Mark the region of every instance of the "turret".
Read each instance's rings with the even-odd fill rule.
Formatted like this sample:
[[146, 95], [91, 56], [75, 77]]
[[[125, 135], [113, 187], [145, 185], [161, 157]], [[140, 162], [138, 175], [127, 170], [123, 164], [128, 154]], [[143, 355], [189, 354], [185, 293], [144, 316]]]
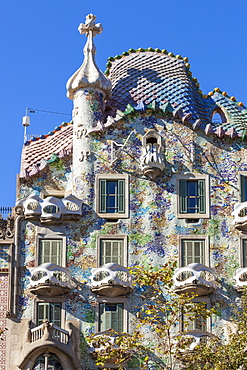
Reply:
[[91, 191], [94, 184], [93, 178], [94, 170], [94, 157], [92, 152], [91, 133], [103, 130], [104, 123], [103, 122], [104, 118], [105, 102], [110, 96], [111, 92], [111, 83], [107, 78], [100, 70], [97, 66], [95, 60], [96, 49], [93, 40], [96, 35], [101, 33], [103, 29], [100, 23], [95, 23], [96, 18], [93, 14], [89, 14], [86, 18], [85, 24], [80, 24], [78, 29], [81, 34], [86, 34], [87, 40], [84, 50], [84, 60], [81, 66], [70, 78], [67, 83], [67, 96], [74, 101], [73, 116], [73, 167], [72, 184], [73, 188], [72, 193], [89, 205], [93, 199]]

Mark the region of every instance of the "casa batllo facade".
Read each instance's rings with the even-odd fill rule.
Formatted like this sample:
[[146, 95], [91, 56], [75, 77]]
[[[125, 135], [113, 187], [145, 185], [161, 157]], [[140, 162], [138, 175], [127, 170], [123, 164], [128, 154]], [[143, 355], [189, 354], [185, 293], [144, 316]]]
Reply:
[[[85, 338], [95, 332], [101, 333], [111, 329], [121, 332], [131, 332], [131, 320], [134, 316], [140, 291], [133, 289], [132, 279], [126, 267], [137, 264], [159, 265], [174, 257], [178, 265], [174, 278], [174, 288], [177, 293], [196, 291], [198, 298], [210, 307], [216, 306], [222, 315], [212, 320], [191, 323], [191, 329], [196, 341], [208, 333], [217, 334], [222, 324], [226, 329], [229, 312], [227, 300], [234, 301], [246, 284], [247, 254], [247, 158], [246, 143], [247, 111], [244, 105], [218, 88], [206, 95], [200, 91], [198, 82], [192, 75], [187, 58], [157, 49], [132, 49], [108, 60], [106, 73], [102, 73], [96, 65], [94, 37], [102, 32], [102, 27], [91, 13], [79, 27], [79, 32], [87, 37], [83, 63], [67, 82], [67, 95], [73, 102], [73, 122], [63, 123], [50, 132], [26, 142], [23, 147], [18, 185], [18, 197], [13, 215], [6, 220], [0, 220], [1, 236], [1, 295], [0, 317], [1, 327], [8, 327], [0, 347], [0, 370], [74, 369], [94, 369], [94, 348], [85, 342]], [[28, 117], [24, 117], [24, 125], [28, 123]]]

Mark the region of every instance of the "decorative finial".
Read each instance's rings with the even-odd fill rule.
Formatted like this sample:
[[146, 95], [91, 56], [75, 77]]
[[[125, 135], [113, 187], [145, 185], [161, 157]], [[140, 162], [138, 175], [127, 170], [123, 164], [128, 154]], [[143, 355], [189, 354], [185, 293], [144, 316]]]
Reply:
[[96, 16], [92, 14], [88, 14], [86, 17], [86, 19], [85, 24], [81, 23], [78, 28], [78, 31], [82, 34], [86, 33], [87, 38], [88, 37], [90, 32], [91, 30], [92, 32], [92, 36], [95, 37], [95, 34], [101, 34], [101, 33], [103, 30], [101, 23], [95, 23], [96, 17]]
[[97, 66], [95, 60], [96, 48], [94, 44], [93, 39], [96, 35], [101, 33], [103, 29], [102, 25], [99, 23], [96, 24], [96, 16], [92, 14], [88, 14], [86, 18], [85, 24], [81, 23], [78, 28], [78, 31], [82, 34], [86, 34], [87, 38], [88, 38], [84, 48], [84, 53], [85, 57], [83, 63], [79, 69], [72, 75], [68, 81], [66, 86], [68, 91], [67, 94], [68, 97], [73, 100], [76, 92], [82, 88], [100, 89], [104, 94], [106, 99], [110, 98], [111, 90], [111, 83], [109, 79], [103, 74]]

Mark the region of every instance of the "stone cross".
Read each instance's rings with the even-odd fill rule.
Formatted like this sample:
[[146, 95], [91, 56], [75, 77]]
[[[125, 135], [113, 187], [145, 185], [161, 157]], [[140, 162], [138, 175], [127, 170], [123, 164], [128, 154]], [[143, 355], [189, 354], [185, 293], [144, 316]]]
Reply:
[[95, 34], [100, 34], [103, 30], [102, 24], [98, 23], [96, 25], [95, 20], [96, 22], [96, 16], [92, 14], [88, 14], [86, 17], [86, 19], [85, 24], [81, 23], [78, 28], [78, 32], [79, 30], [80, 34], [84, 34], [85, 33], [88, 38], [90, 31], [92, 32], [92, 36], [94, 37], [97, 35]]

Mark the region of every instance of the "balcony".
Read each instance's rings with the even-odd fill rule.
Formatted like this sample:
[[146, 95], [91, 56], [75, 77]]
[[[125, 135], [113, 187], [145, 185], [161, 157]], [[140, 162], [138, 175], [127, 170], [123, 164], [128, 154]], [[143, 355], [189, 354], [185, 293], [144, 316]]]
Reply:
[[58, 353], [63, 356], [63, 368], [69, 370], [80, 369], [80, 350], [79, 345], [80, 341], [79, 332], [79, 325], [72, 321], [65, 322], [67, 330], [57, 326], [45, 319], [42, 324], [31, 329], [32, 322], [31, 320], [25, 324], [29, 325], [20, 337], [20, 344], [22, 349], [18, 359], [18, 368], [23, 369], [31, 369], [39, 354], [42, 354], [46, 352]]
[[71, 220], [75, 221], [81, 218], [82, 212], [82, 201], [73, 195], [70, 195], [62, 199], [50, 196], [42, 200], [38, 195], [31, 194], [26, 198], [22, 200], [18, 200], [16, 203], [16, 210], [21, 209], [26, 219], [39, 220], [43, 223], [48, 224], [59, 224], [66, 220]]
[[214, 292], [216, 288], [215, 270], [213, 269], [198, 263], [193, 263], [181, 268], [177, 268], [173, 277], [174, 285], [174, 291], [179, 294], [183, 293], [194, 294], [198, 296], [203, 296], [208, 295]]
[[188, 332], [184, 335], [186, 338], [187, 339], [191, 339], [191, 343], [189, 346], [189, 348], [183, 350], [183, 352], [193, 351], [195, 348], [197, 346], [201, 344], [205, 343], [210, 339], [208, 338], [212, 338], [213, 336], [212, 334], [201, 330], [196, 329]]
[[244, 292], [246, 290], [247, 286], [247, 267], [243, 268], [241, 268], [237, 269], [234, 277], [233, 278], [236, 282], [234, 286], [235, 289], [240, 293]]
[[236, 229], [246, 231], [247, 229], [247, 202], [240, 202], [242, 203], [237, 203], [234, 205], [234, 209], [232, 213], [232, 214], [234, 217], [234, 219], [233, 223]]
[[57, 340], [62, 343], [67, 344], [68, 344], [69, 340], [69, 332], [53, 324], [48, 321], [45, 321], [44, 323], [32, 329], [30, 329], [31, 335], [31, 343], [40, 340], [46, 341], [49, 340]]
[[12, 213], [12, 208], [10, 207], [0, 207], [0, 239], [7, 240], [9, 240], [13, 238], [14, 236], [14, 216]]
[[[105, 330], [107, 331], [100, 332], [94, 335], [89, 351], [92, 357], [92, 358], [97, 359], [97, 355], [104, 356], [104, 355], [108, 356], [108, 362], [103, 366], [107, 367], [108, 363], [110, 368], [114, 367], [118, 368], [118, 367], [117, 363], [115, 366], [113, 365], [116, 361], [117, 355], [117, 350], [120, 348], [121, 344], [117, 342], [120, 337], [126, 337], [127, 334], [118, 333], [110, 330]], [[124, 358], [126, 362], [130, 357], [131, 355], [131, 350], [129, 349], [124, 354]], [[112, 353], [112, 356], [109, 355]], [[126, 360], [125, 358], [126, 355]]]
[[125, 295], [130, 293], [133, 289], [132, 282], [132, 278], [129, 273], [128, 269], [117, 264], [112, 263], [108, 263], [100, 267], [92, 269], [92, 274], [90, 278], [91, 280], [91, 289], [93, 293], [109, 297], [115, 297]]
[[162, 147], [160, 144], [156, 143], [147, 143], [146, 145], [142, 147], [141, 165], [142, 169], [144, 175], [148, 177], [152, 180], [159, 176], [165, 167], [165, 165], [162, 152]]
[[40, 296], [51, 297], [64, 295], [68, 294], [72, 287], [70, 274], [70, 270], [57, 265], [52, 263], [46, 263], [30, 269], [29, 270], [31, 274], [30, 279], [29, 289], [31, 293]]

